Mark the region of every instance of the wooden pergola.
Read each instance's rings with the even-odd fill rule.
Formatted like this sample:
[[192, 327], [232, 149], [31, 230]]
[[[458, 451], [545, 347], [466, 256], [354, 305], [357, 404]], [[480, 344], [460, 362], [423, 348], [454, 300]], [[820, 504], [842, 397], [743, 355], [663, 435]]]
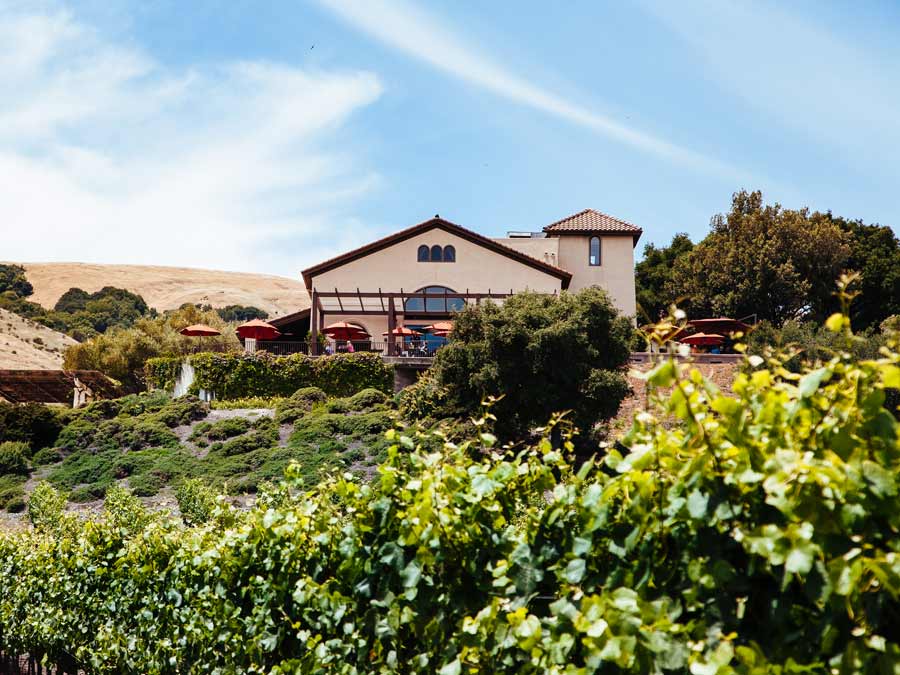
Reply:
[[[355, 291], [339, 291], [336, 287], [333, 291], [321, 291], [313, 289], [311, 293], [310, 327], [311, 335], [310, 352], [315, 355], [318, 350], [318, 336], [324, 327], [326, 315], [367, 315], [388, 316], [388, 333], [387, 337], [388, 355], [395, 355], [395, 331], [398, 312], [406, 317], [411, 314], [431, 319], [449, 316], [454, 310], [450, 305], [450, 300], [463, 300], [467, 304], [472, 299], [477, 304], [486, 299], [505, 299], [513, 294], [513, 289], [502, 292], [495, 292], [490, 289], [486, 292], [405, 292], [402, 288], [398, 291], [383, 291], [379, 288], [376, 292], [364, 292], [357, 288]], [[407, 300], [422, 299], [422, 308], [414, 311], [406, 311]], [[399, 311], [397, 305], [398, 300], [400, 304]]]

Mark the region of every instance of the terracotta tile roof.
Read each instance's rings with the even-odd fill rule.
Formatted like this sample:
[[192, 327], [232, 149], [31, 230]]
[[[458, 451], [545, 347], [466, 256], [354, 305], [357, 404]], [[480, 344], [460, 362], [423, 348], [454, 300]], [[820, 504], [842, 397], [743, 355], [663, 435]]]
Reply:
[[578, 213], [569, 216], [544, 227], [542, 231], [552, 234], [581, 233], [594, 233], [632, 235], [636, 243], [643, 231], [640, 227], [598, 211], [591, 209], [586, 209]]
[[494, 251], [500, 254], [560, 278], [562, 289], [567, 288], [572, 276], [570, 272], [528, 255], [475, 232], [439, 217], [436, 217], [423, 222], [308, 268], [302, 272], [307, 288], [311, 290], [313, 277], [324, 272], [342, 265], [431, 229], [438, 228]]

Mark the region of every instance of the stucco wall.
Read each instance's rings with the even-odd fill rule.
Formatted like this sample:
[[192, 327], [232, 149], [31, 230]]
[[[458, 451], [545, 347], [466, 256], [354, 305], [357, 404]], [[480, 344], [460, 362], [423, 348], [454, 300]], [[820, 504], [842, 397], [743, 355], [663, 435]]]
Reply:
[[[349, 291], [353, 290], [374, 291], [380, 288], [384, 291], [415, 291], [426, 286], [438, 285], [448, 287], [458, 292], [486, 292], [490, 289], [497, 292], [519, 291], [527, 289], [543, 292], [560, 291], [562, 280], [546, 272], [536, 269], [440, 229], [434, 229], [315, 276], [312, 280], [313, 288], [323, 291]], [[456, 263], [417, 262], [417, 248], [423, 244], [444, 246], [452, 243], [456, 250]]]
[[607, 290], [616, 307], [625, 314], [633, 317], [636, 313], [633, 240], [631, 236], [601, 236], [601, 266], [589, 266], [589, 236], [559, 236], [559, 266], [573, 274], [569, 289], [573, 292], [592, 285], [598, 285]]
[[540, 238], [534, 238], [516, 237], [514, 238], [494, 238], [497, 242], [519, 251], [537, 259], [555, 266], [560, 267], [558, 255], [559, 251], [558, 238], [552, 238], [548, 237]]

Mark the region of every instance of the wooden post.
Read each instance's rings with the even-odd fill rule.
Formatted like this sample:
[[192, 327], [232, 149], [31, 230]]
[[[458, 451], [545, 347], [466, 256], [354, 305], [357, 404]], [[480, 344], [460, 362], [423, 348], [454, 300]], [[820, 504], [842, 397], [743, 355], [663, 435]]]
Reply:
[[310, 328], [311, 336], [310, 355], [318, 355], [318, 324], [317, 297], [314, 287], [311, 292]]
[[387, 348], [387, 352], [389, 356], [394, 356], [395, 338], [394, 332], [396, 326], [395, 307], [393, 295], [391, 296], [388, 303], [388, 325]]

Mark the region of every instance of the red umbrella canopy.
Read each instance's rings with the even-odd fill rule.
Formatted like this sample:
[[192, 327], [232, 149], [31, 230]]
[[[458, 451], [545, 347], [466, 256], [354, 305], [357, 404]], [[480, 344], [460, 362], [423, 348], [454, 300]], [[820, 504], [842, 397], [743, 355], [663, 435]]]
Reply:
[[737, 332], [746, 332], [751, 326], [739, 320], [733, 319], [726, 317], [719, 317], [717, 318], [698, 319], [687, 321], [690, 325], [699, 330], [708, 330], [713, 332], [710, 334], [731, 334]]
[[451, 331], [454, 325], [453, 322], [442, 321], [444, 322], [437, 322], [431, 325], [424, 327], [424, 331], [431, 332], [435, 334], [443, 333], [445, 334]]
[[275, 326], [259, 319], [253, 319], [237, 327], [236, 332], [240, 337], [245, 339], [249, 338], [259, 340], [270, 340], [282, 335]]
[[696, 333], [686, 337], [680, 338], [681, 343], [697, 346], [718, 345], [724, 343], [724, 336], [717, 334]]
[[220, 331], [214, 328], [204, 324], [194, 324], [186, 327], [180, 330], [180, 334], [187, 336], [214, 336], [221, 335]]
[[[406, 327], [404, 326], [394, 328], [393, 335], [398, 336], [408, 336], [421, 335], [420, 332]], [[382, 334], [385, 336], [389, 335], [390, 332], [386, 331]]]
[[369, 337], [369, 335], [365, 330], [358, 326], [347, 322], [338, 322], [325, 327], [322, 332], [327, 335], [338, 341], [353, 340], [361, 340]]

